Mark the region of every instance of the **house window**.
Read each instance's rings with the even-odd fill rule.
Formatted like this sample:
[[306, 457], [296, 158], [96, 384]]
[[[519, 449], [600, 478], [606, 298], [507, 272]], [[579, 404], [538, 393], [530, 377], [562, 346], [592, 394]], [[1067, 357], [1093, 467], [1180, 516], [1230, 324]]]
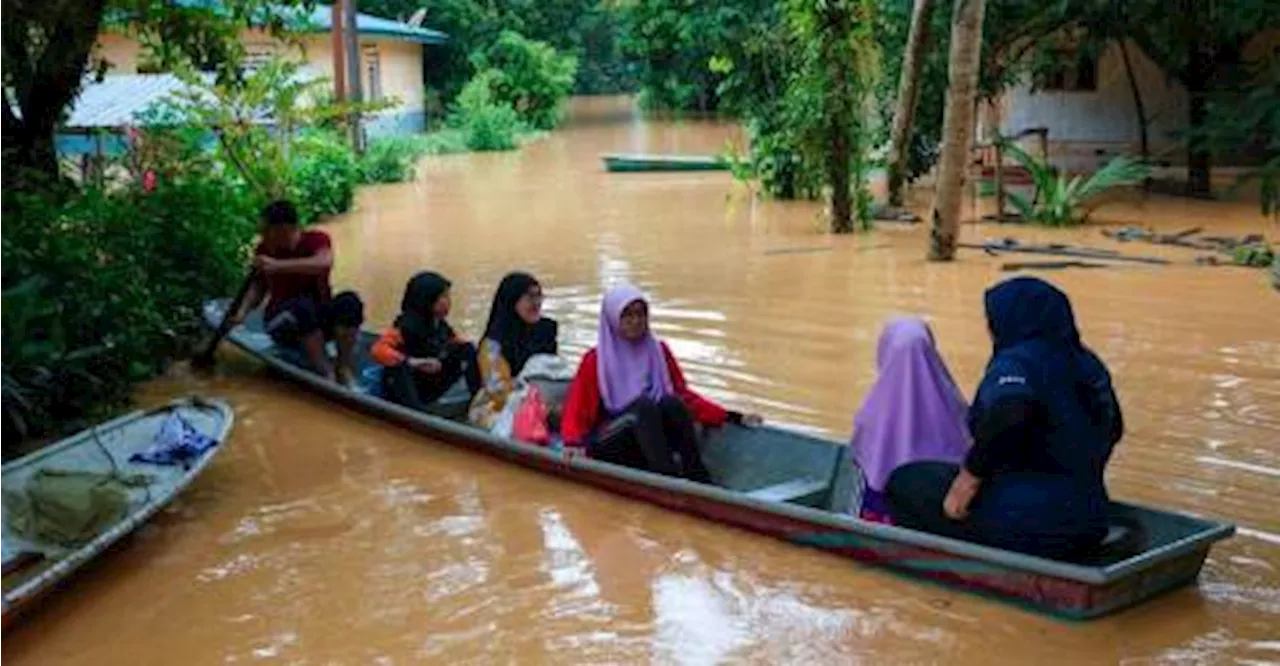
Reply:
[[383, 99], [380, 63], [380, 54], [377, 45], [367, 45], [362, 48], [365, 73], [365, 80], [366, 100], [377, 101]]
[[1098, 62], [1096, 58], [1089, 54], [1067, 51], [1062, 51], [1058, 57], [1056, 65], [1042, 76], [1038, 87], [1043, 90], [1072, 92], [1079, 91], [1097, 91]]

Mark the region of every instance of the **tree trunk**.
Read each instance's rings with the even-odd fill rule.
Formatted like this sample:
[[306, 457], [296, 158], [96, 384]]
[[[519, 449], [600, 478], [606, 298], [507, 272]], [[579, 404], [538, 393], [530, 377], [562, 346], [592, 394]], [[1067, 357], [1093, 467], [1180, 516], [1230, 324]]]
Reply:
[[[3, 52], [6, 89], [3, 123], [5, 189], [28, 185], [53, 184], [60, 182], [55, 142], [56, 129], [63, 112], [75, 99], [79, 91], [105, 10], [105, 0], [87, 0], [81, 3], [55, 3], [49, 6], [12, 8], [6, 2]], [[28, 36], [39, 32], [46, 36], [43, 44]], [[10, 106], [11, 98], [17, 109]]]
[[1125, 68], [1127, 78], [1133, 98], [1140, 143], [1140, 155], [1143, 163], [1150, 163], [1150, 155], [1148, 121], [1143, 98], [1132, 62], [1127, 44], [1128, 40], [1122, 37], [1118, 41]]
[[[1194, 141], [1188, 147], [1188, 194], [1195, 196], [1211, 196], [1211, 154]], [[1192, 132], [1198, 132], [1203, 126], [1208, 114], [1206, 92], [1203, 87], [1189, 89], [1189, 127]]]
[[929, 258], [936, 261], [948, 261], [954, 258], [959, 227], [965, 178], [972, 147], [985, 0], [955, 0], [951, 30], [951, 46], [949, 59], [947, 99], [944, 114], [942, 154], [939, 161], [937, 183], [933, 205], [933, 226], [930, 239]]
[[833, 118], [829, 127], [829, 148], [827, 152], [827, 180], [832, 189], [831, 210], [831, 228], [833, 233], [841, 234], [853, 232], [853, 205], [850, 168], [852, 144], [845, 118]]
[[907, 43], [905, 48], [891, 135], [891, 150], [888, 168], [888, 193], [890, 206], [900, 207], [904, 205], [903, 191], [906, 179], [911, 132], [919, 96], [921, 73], [925, 57], [925, 47], [928, 41], [932, 0], [915, 0], [913, 8]]
[[988, 101], [989, 136], [986, 138], [993, 148], [994, 158], [993, 176], [994, 184], [995, 206], [995, 221], [999, 223], [1004, 222], [1007, 197], [1005, 182], [1003, 140], [1001, 129], [1002, 120], [1001, 111], [1001, 103], [998, 97]]

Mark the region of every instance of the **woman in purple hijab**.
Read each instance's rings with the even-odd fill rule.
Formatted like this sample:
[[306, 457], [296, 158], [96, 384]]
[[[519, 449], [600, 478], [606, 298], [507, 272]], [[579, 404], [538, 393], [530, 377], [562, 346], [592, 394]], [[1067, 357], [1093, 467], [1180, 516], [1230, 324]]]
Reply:
[[866, 480], [860, 514], [864, 519], [888, 522], [889, 513], [884, 494], [887, 481], [894, 470], [908, 463], [920, 461], [961, 462], [969, 450], [970, 437], [966, 423], [967, 404], [938, 353], [931, 330], [922, 319], [904, 316], [887, 322], [881, 334], [877, 349], [878, 378], [855, 417], [851, 451]]
[[623, 284], [609, 290], [602, 301], [597, 348], [587, 351], [570, 386], [561, 420], [561, 433], [568, 450], [586, 450], [594, 458], [706, 483], [712, 479], [701, 461], [696, 439], [695, 422], [713, 428], [727, 422], [755, 424], [759, 418], [731, 412], [692, 391], [686, 383], [681, 370], [669, 348], [651, 333], [648, 321], [648, 303], [643, 293], [633, 285]]

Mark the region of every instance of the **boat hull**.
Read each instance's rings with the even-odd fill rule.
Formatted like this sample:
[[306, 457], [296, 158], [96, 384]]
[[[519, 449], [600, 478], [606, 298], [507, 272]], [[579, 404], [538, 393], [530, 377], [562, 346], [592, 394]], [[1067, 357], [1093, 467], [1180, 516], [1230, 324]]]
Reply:
[[608, 172], [656, 172], [701, 171], [725, 171], [730, 169], [729, 164], [723, 159], [713, 156], [683, 156], [637, 155], [606, 155], [601, 157]]
[[[130, 508], [122, 518], [83, 545], [40, 560], [41, 566], [24, 575], [21, 569], [8, 573], [10, 561], [16, 561], [36, 547], [4, 526], [4, 543], [6, 570], [3, 600], [3, 626], [6, 630], [11, 624], [69, 582], [78, 571], [118, 545], [168, 504], [203, 472], [221, 449], [234, 423], [234, 412], [225, 402], [192, 397], [148, 410], [130, 413], [77, 434], [4, 465], [4, 483], [9, 490], [25, 481], [26, 476], [45, 466], [96, 471], [99, 453], [108, 451], [122, 473], [146, 473], [155, 479], [146, 491], [136, 491], [141, 497], [130, 494]], [[176, 410], [202, 432], [215, 438], [218, 443], [184, 468], [128, 462], [128, 454], [148, 448], [152, 436], [164, 417]]]
[[[1147, 552], [1099, 567], [1052, 561], [862, 520], [841, 513], [753, 497], [751, 493], [690, 482], [583, 458], [567, 458], [546, 448], [503, 439], [461, 423], [407, 409], [372, 396], [342, 388], [288, 362], [264, 348], [261, 337], [252, 339], [237, 331], [228, 338], [285, 377], [347, 407], [397, 423], [433, 439], [469, 448], [519, 465], [673, 510], [770, 536], [957, 589], [971, 591], [1059, 617], [1087, 620], [1114, 612], [1194, 581], [1213, 543], [1232, 535], [1234, 527], [1119, 503], [1112, 508], [1151, 519], [1171, 520], [1171, 537]], [[709, 434], [712, 442], [704, 442], [704, 459], [725, 448], [720, 440], [751, 436], [732, 425]], [[836, 473], [832, 492], [851, 463], [842, 446], [821, 442], [835, 454]], [[790, 433], [796, 450], [815, 441], [807, 436]], [[787, 451], [786, 446], [760, 450]], [[749, 442], [739, 441], [732, 446], [745, 446]]]

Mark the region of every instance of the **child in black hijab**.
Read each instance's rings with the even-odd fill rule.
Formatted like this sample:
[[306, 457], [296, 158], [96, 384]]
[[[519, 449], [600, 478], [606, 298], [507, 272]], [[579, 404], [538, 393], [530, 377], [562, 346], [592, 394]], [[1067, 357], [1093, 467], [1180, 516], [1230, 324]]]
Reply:
[[470, 391], [474, 394], [480, 384], [475, 346], [458, 336], [446, 320], [451, 306], [449, 280], [437, 273], [428, 271], [416, 274], [406, 285], [400, 313], [392, 327], [386, 329], [370, 351], [373, 358], [384, 367], [383, 380], [384, 397], [404, 406], [421, 410], [444, 394], [459, 378], [465, 376]]

